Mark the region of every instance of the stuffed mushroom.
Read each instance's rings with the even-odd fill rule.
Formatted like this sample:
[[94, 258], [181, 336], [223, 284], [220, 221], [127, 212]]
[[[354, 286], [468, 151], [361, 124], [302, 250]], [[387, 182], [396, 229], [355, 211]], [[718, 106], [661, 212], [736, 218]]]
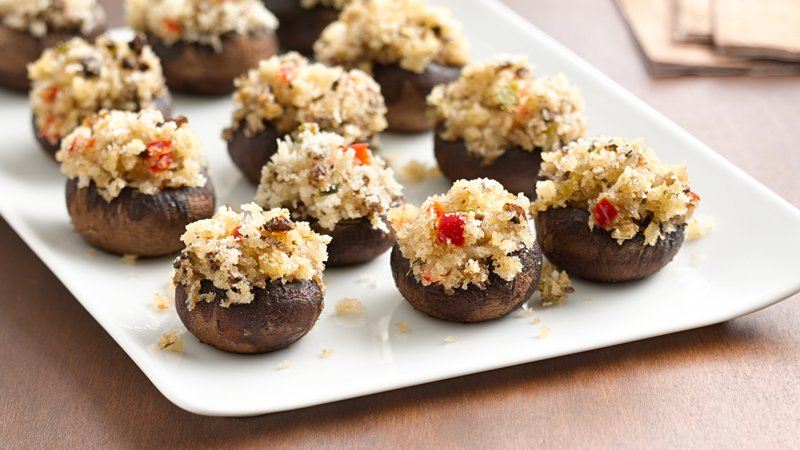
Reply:
[[428, 99], [435, 112], [437, 127], [435, 134], [434, 152], [442, 173], [452, 180], [487, 177], [498, 181], [509, 191], [533, 196], [543, 151], [555, 150], [584, 135], [586, 128], [586, 119], [581, 96], [575, 88], [570, 86], [564, 76], [534, 78], [526, 58], [521, 56], [500, 55], [482, 63], [467, 66], [458, 80], [450, 84], [436, 87]]
[[620, 282], [644, 278], [658, 271], [671, 261], [682, 245], [685, 227], [699, 201], [699, 196], [692, 191], [685, 167], [661, 162], [655, 153], [639, 140], [632, 141], [621, 138], [598, 137], [593, 139], [580, 139], [560, 151], [545, 153], [540, 173], [541, 180], [536, 184], [537, 198], [531, 209], [536, 221], [537, 238], [547, 259], [573, 276], [601, 282]]
[[29, 87], [26, 65], [38, 59], [45, 49], [74, 37], [80, 37], [91, 40], [103, 32], [106, 27], [105, 15], [100, 5], [94, 0], [32, 0], [22, 1], [2, 0], [0, 4], [0, 54], [4, 55], [0, 61], [0, 86], [20, 91], [27, 91]]
[[315, 324], [323, 308], [323, 293], [322, 274], [327, 256], [326, 245], [331, 238], [313, 232], [307, 223], [292, 221], [287, 210], [279, 209], [265, 211], [253, 204], [242, 206], [242, 214], [222, 206], [212, 218], [190, 224], [181, 238], [186, 246], [174, 263], [175, 302], [178, 314], [187, 329], [201, 341], [224, 351], [239, 353], [263, 353], [285, 348], [305, 335]]
[[275, 32], [278, 24], [276, 18], [257, 0], [127, 0], [128, 21], [131, 27], [146, 34], [148, 40], [161, 59], [167, 81], [171, 89], [192, 93], [210, 95], [228, 94], [234, 90], [234, 79], [256, 65], [259, 61], [275, 54], [279, 48]]
[[179, 251], [182, 247], [180, 237], [188, 223], [212, 216], [215, 205], [214, 189], [206, 172], [206, 163], [199, 140], [184, 118], [165, 120], [157, 110], [145, 110], [137, 113], [122, 111], [103, 111], [89, 118], [64, 139], [56, 157], [61, 163], [61, 170], [68, 177], [66, 194], [67, 208], [76, 231], [89, 243], [110, 253], [146, 256], [159, 256]]
[[32, 123], [36, 137], [42, 148], [52, 157], [60, 147], [61, 139], [68, 134], [85, 119], [103, 109], [134, 111], [146, 109], [158, 109], [166, 116], [170, 116], [172, 100], [163, 76], [159, 60], [145, 42], [140, 34], [127, 41], [120, 41], [101, 36], [91, 43], [79, 38], [63, 42], [45, 51], [39, 59], [29, 66], [29, 75], [32, 83], [29, 98], [33, 112]]
[[514, 195], [504, 190], [498, 182], [488, 179], [458, 180], [447, 194], [430, 197], [421, 207], [406, 205], [390, 210], [388, 217], [397, 239], [391, 255], [391, 269], [396, 284], [402, 295], [415, 309], [437, 318], [464, 323], [492, 320], [508, 314], [528, 300], [537, 288], [541, 274], [542, 255], [528, 222], [529, 200], [522, 194]]
[[387, 120], [391, 131], [413, 132], [430, 130], [434, 126], [433, 118], [427, 112], [426, 98], [436, 85], [453, 81], [457, 78], [463, 65], [468, 62], [468, 52], [461, 26], [448, 11], [440, 7], [431, 6], [419, 0], [355, 0], [345, 7], [337, 21], [328, 26], [314, 46], [315, 55], [317, 59], [327, 64], [361, 68], [370, 72], [381, 87], [388, 109]]
[[305, 57], [293, 52], [288, 54], [269, 58], [237, 80], [237, 89], [233, 99], [236, 105], [230, 127], [224, 130], [223, 135], [233, 161], [251, 183], [258, 184], [262, 168], [277, 150], [277, 140], [296, 131], [301, 124], [309, 122], [314, 123], [323, 131], [334, 132], [342, 136], [347, 144], [362, 142], [372, 142], [377, 133], [386, 128], [386, 107], [378, 85], [365, 73], [359, 70], [345, 70], [339, 67], [332, 68], [318, 63], [310, 63]]
[[351, 0], [262, 0], [267, 8], [277, 16], [280, 26], [277, 32], [281, 47], [284, 51], [296, 51], [306, 55], [311, 55], [313, 51], [313, 45], [325, 28], [337, 19], [340, 12]]
[[337, 134], [318, 131], [314, 125], [306, 125], [296, 139], [288, 138], [279, 142], [278, 151], [264, 168], [255, 201], [265, 208], [283, 207], [290, 210], [294, 218], [308, 221], [314, 230], [333, 237], [328, 249], [329, 256], [328, 266], [332, 267], [356, 264], [372, 260], [390, 248], [394, 240], [385, 221], [387, 211], [402, 201], [402, 187], [395, 181], [393, 173], [381, 158], [372, 154], [366, 143], [349, 144]]

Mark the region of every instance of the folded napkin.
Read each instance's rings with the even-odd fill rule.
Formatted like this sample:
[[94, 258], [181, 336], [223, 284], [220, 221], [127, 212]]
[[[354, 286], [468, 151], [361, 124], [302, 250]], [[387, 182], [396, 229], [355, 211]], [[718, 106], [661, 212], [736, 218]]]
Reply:
[[718, 50], [727, 55], [756, 58], [769, 58], [792, 61], [800, 61], [800, 0], [715, 0], [713, 16], [713, 41]]

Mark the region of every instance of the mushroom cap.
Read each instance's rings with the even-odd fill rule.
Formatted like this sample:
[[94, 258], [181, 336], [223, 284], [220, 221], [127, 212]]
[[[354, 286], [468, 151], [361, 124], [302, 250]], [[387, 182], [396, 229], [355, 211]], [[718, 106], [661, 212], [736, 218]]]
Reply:
[[542, 255], [538, 245], [534, 243], [532, 247], [518, 252], [524, 268], [511, 281], [507, 281], [492, 272], [484, 289], [470, 284], [467, 289], [458, 289], [448, 295], [441, 285], [431, 285], [425, 286], [417, 280], [411, 271], [409, 260], [404, 257], [397, 245], [393, 246], [391, 257], [391, 268], [396, 285], [405, 299], [416, 309], [436, 318], [463, 323], [478, 322], [495, 319], [506, 315], [521, 305], [531, 297], [538, 286], [541, 274]]
[[234, 91], [234, 79], [258, 64], [260, 60], [265, 59], [277, 53], [278, 49], [278, 41], [273, 30], [244, 35], [235, 33], [227, 33], [221, 37], [221, 52], [208, 45], [186, 42], [177, 42], [169, 46], [159, 38], [151, 34], [147, 34], [147, 39], [153, 50], [161, 60], [164, 75], [170, 88], [178, 91], [206, 95], [219, 95], [228, 94]]
[[313, 45], [326, 27], [338, 18], [339, 11], [334, 8], [318, 5], [310, 9], [301, 8], [299, 0], [264, 0], [265, 6], [278, 18], [280, 25], [277, 31], [278, 37], [282, 51], [296, 51], [305, 55], [313, 55]]
[[417, 132], [430, 130], [435, 126], [435, 118], [427, 112], [427, 97], [436, 85], [452, 82], [460, 76], [461, 68], [434, 63], [430, 63], [421, 74], [406, 70], [395, 64], [391, 65], [375, 65], [373, 69], [373, 77], [380, 86], [388, 109], [387, 118], [389, 131], [406, 132]]
[[395, 240], [392, 234], [373, 228], [369, 218], [363, 217], [356, 219], [348, 219], [340, 221], [330, 230], [320, 227], [317, 221], [313, 219], [308, 220], [311, 227], [317, 233], [331, 236], [332, 240], [328, 245], [327, 249], [329, 257], [325, 267], [340, 267], [364, 263], [373, 260], [388, 250], [394, 244]]
[[258, 185], [260, 181], [263, 167], [277, 151], [277, 140], [281, 138], [274, 126], [269, 122], [264, 122], [264, 129], [252, 136], [247, 136], [245, 130], [246, 126], [243, 122], [233, 132], [227, 142], [228, 151], [234, 163], [250, 183]]
[[461, 140], [449, 141], [441, 138], [439, 132], [435, 133], [434, 151], [438, 165], [443, 174], [453, 181], [464, 179], [490, 178], [500, 182], [506, 190], [514, 194], [522, 192], [532, 200], [536, 197], [535, 186], [542, 159], [540, 150], [527, 151], [519, 147], [510, 148], [492, 162], [484, 165], [482, 159], [469, 152], [465, 142]]
[[619, 245], [609, 232], [599, 227], [590, 230], [588, 223], [590, 215], [587, 210], [568, 206], [563, 208], [549, 209], [539, 213], [535, 220], [537, 236], [537, 240], [544, 254], [551, 263], [573, 276], [589, 280], [614, 283], [641, 279], [658, 271], [671, 261], [682, 245], [684, 238], [684, 225], [657, 241], [655, 245], [644, 245], [644, 234], [640, 233]]
[[215, 288], [209, 279], [201, 282], [201, 293], [214, 293], [216, 300], [212, 302], [198, 301], [191, 311], [186, 304], [187, 292], [181, 284], [176, 285], [175, 299], [177, 312], [187, 329], [201, 341], [222, 350], [237, 353], [263, 353], [278, 350], [286, 347], [303, 337], [315, 324], [324, 306], [322, 287], [311, 280], [285, 282], [271, 282], [263, 288], [253, 289], [254, 297], [253, 302], [246, 304], [233, 304], [228, 307], [219, 306], [218, 300], [226, 295], [223, 291]]
[[124, 188], [116, 198], [108, 202], [99, 194], [94, 183], [84, 188], [79, 188], [75, 179], [67, 180], [66, 197], [67, 207], [76, 231], [87, 241], [93, 245], [108, 252], [119, 254], [132, 254], [149, 257], [165, 255], [179, 251], [183, 246], [180, 238], [189, 223], [211, 217], [215, 208], [215, 192], [209, 177], [204, 187], [165, 188], [155, 195], [147, 195], [134, 188]]

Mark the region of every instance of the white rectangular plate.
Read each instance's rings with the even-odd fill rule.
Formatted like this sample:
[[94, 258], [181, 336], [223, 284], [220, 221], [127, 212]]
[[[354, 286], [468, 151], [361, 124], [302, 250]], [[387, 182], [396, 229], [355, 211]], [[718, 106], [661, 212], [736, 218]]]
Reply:
[[[666, 161], [687, 164], [694, 189], [703, 196], [700, 213], [712, 216], [717, 224], [715, 232], [702, 240], [686, 243], [672, 264], [648, 280], [615, 286], [576, 282], [576, 291], [563, 306], [533, 309], [542, 322], [511, 316], [485, 324], [463, 325], [435, 320], [414, 311], [399, 295], [391, 279], [387, 254], [366, 266], [325, 271], [327, 307], [313, 331], [289, 349], [261, 356], [239, 356], [216, 351], [186, 334], [187, 347], [183, 355], [154, 350], [154, 344], [163, 331], [182, 329], [174, 311], [156, 312], [152, 295], [166, 292], [171, 258], [141, 261], [130, 267], [119, 258], [91, 250], [72, 229], [64, 202], [64, 180], [56, 165], [41, 153], [32, 137], [28, 104], [23, 96], [0, 92], [0, 118], [4, 148], [0, 155], [0, 211], [7, 221], [128, 354], [167, 398], [186, 410], [205, 415], [242, 416], [299, 408], [607, 346], [721, 322], [764, 308], [800, 290], [800, 273], [795, 260], [800, 251], [800, 212], [499, 3], [492, 0], [440, 0], [462, 20], [469, 35], [475, 61], [503, 51], [529, 54], [538, 75], [564, 72], [581, 90], [587, 102], [592, 132], [644, 138]], [[220, 204], [236, 205], [250, 200], [254, 192], [230, 162], [219, 132], [229, 123], [230, 99], [176, 98], [177, 113], [186, 115], [205, 143]], [[432, 162], [432, 137], [427, 134], [415, 136], [383, 136], [384, 151], [399, 164], [411, 157]], [[333, 305], [343, 297], [357, 297], [367, 306], [367, 318], [359, 322], [344, 321], [332, 315]], [[443, 178], [407, 187], [407, 197], [415, 203], [448, 187]], [[402, 320], [410, 326], [410, 333], [398, 333], [393, 325]], [[379, 279], [378, 287], [363, 283], [362, 274]], [[319, 358], [321, 348], [334, 349], [329, 358]], [[457, 343], [443, 344], [447, 336], [458, 336]], [[549, 336], [539, 336], [542, 326], [550, 328]], [[288, 360], [290, 368], [278, 369]]]

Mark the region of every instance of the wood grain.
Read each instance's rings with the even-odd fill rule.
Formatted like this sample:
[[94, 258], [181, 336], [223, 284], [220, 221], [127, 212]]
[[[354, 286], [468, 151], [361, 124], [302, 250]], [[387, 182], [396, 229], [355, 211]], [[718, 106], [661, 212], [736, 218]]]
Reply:
[[[599, 448], [627, 446], [640, 448], [796, 446], [800, 439], [800, 306], [797, 297], [752, 315], [720, 325], [624, 345], [297, 411], [246, 419], [205, 418], [187, 413], [170, 404], [4, 222], [0, 222], [0, 362], [0, 447], [197, 448], [227, 446], [259, 447], [434, 448], [560, 447]], [[594, 0], [506, 0], [509, 5], [794, 204], [800, 205], [798, 134], [800, 79], [690, 78], [657, 81], [649, 79], [613, 3]]]

